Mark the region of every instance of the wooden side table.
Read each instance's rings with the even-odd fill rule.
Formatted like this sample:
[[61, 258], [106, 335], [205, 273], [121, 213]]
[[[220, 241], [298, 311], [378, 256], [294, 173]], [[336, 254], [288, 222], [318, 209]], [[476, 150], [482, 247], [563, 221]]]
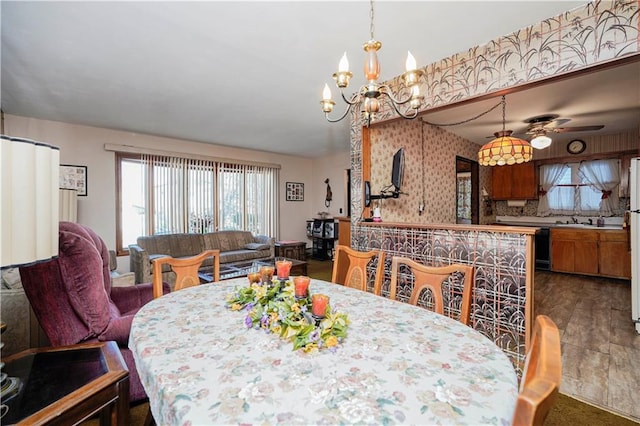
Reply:
[[291, 259], [295, 259], [303, 261], [306, 261], [306, 242], [296, 241], [277, 241], [275, 244], [275, 257], [283, 257]]
[[77, 424], [100, 412], [100, 425], [108, 425], [128, 426], [130, 422], [129, 415], [129, 373], [116, 342], [95, 342], [68, 346], [28, 349], [4, 359], [5, 364], [4, 369], [9, 375], [21, 379], [20, 391], [10, 399], [4, 402], [2, 424], [34, 425], [57, 424], [62, 425]]

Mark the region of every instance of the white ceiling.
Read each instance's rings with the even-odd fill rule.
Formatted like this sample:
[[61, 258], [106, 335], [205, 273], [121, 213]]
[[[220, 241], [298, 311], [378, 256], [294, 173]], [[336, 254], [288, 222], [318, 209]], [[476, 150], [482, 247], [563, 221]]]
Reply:
[[[545, 84], [506, 95], [506, 129], [514, 131], [514, 135], [531, 141], [532, 135], [526, 133], [529, 119], [537, 116], [555, 114], [560, 116], [547, 127], [559, 128], [599, 125], [605, 125], [602, 129], [594, 131], [581, 131], [562, 133], [546, 133], [553, 139], [553, 143], [565, 143], [573, 139], [587, 136], [613, 134], [640, 128], [640, 59], [634, 62], [609, 68], [567, 79]], [[502, 130], [502, 108], [498, 107], [483, 117], [463, 125], [446, 127], [447, 130], [479, 144], [487, 143], [496, 131]], [[427, 122], [442, 124], [461, 122], [489, 109], [500, 102], [500, 98], [491, 98], [462, 106], [446, 108], [441, 111], [424, 114], [421, 118]]]
[[[354, 73], [353, 86], [362, 84], [363, 42], [369, 39], [369, 2], [336, 2], [15, 2], [1, 1], [1, 105], [5, 113], [239, 147], [311, 157], [349, 150], [348, 120], [334, 124], [326, 123], [320, 108], [321, 91], [325, 81], [333, 85], [331, 77], [342, 54], [346, 49]], [[375, 37], [384, 44], [379, 54], [382, 67], [381, 82], [402, 73], [407, 49], [413, 53], [420, 67], [581, 5], [584, 1], [463, 2], [459, 1], [380, 1], [375, 4]], [[507, 117], [516, 121], [543, 113], [556, 113], [573, 120], [565, 125], [582, 125], [581, 116], [587, 113], [576, 106], [582, 99], [583, 89], [573, 88], [568, 91], [555, 89], [545, 95], [517, 101], [515, 94], [508, 98]], [[487, 117], [491, 125], [464, 136], [479, 143], [494, 131], [502, 116], [498, 110]], [[456, 119], [452, 109], [427, 117], [431, 120], [448, 122]], [[588, 116], [587, 124], [601, 124], [599, 117]], [[532, 107], [516, 113], [519, 104]], [[340, 103], [334, 112], [342, 112]]]

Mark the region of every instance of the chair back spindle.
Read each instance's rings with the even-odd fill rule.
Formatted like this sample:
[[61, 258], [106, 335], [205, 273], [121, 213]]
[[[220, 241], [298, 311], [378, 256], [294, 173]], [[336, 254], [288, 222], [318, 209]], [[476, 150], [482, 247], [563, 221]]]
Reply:
[[414, 282], [409, 303], [417, 306], [422, 290], [427, 289], [431, 292], [434, 303], [434, 311], [440, 314], [444, 314], [443, 283], [449, 279], [452, 274], [459, 273], [463, 274], [463, 281], [462, 298], [460, 308], [460, 316], [459, 321], [468, 326], [471, 306], [471, 295], [474, 278], [474, 267], [469, 265], [455, 264], [438, 267], [425, 266], [405, 257], [394, 256], [392, 260], [390, 292], [390, 298], [395, 300], [397, 295], [398, 280], [401, 265], [406, 266], [411, 272], [414, 278]]
[[333, 283], [341, 284], [349, 287], [367, 291], [367, 266], [376, 257], [378, 262], [375, 275], [373, 292], [377, 295], [381, 295], [381, 287], [384, 268], [384, 252], [375, 250], [365, 252], [361, 252], [342, 245], [338, 245], [335, 251], [332, 278]]
[[153, 264], [153, 274], [152, 274], [154, 298], [162, 297], [163, 269], [163, 265], [169, 265], [176, 275], [176, 280], [173, 290], [176, 291], [185, 288], [195, 286], [200, 284], [200, 278], [197, 272], [206, 258], [213, 257], [213, 277], [216, 282], [220, 280], [219, 276], [220, 266], [219, 267], [220, 254], [220, 250], [207, 250], [197, 255], [186, 258], [175, 258], [168, 256], [154, 259]]

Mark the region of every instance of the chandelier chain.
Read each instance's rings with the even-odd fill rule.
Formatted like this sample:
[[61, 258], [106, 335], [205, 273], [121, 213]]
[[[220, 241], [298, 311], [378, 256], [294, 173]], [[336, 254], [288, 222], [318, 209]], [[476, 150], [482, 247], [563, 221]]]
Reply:
[[373, 40], [374, 40], [374, 11], [373, 0], [370, 0], [370, 39]]
[[502, 106], [502, 126], [503, 136], [505, 131], [506, 115], [506, 102], [505, 97], [503, 94], [501, 102]]
[[474, 116], [468, 119], [463, 120], [458, 122], [448, 123], [436, 123], [423, 119], [420, 120], [423, 122], [434, 126], [441, 127], [454, 126], [468, 123], [477, 119], [489, 113], [494, 110], [501, 105], [503, 106], [503, 129], [504, 131], [505, 111], [505, 99], [503, 95], [502, 101], [489, 108], [489, 109]]

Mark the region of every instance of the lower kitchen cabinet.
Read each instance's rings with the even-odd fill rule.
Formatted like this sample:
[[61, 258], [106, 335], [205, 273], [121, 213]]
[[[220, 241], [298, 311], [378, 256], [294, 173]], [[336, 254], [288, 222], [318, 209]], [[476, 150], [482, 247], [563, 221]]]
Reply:
[[557, 228], [551, 228], [551, 270], [558, 272], [576, 273], [630, 279], [630, 254], [628, 244], [628, 236], [626, 232], [621, 230], [605, 230]]
[[631, 261], [628, 234], [624, 231], [619, 232], [615, 231], [610, 233], [602, 233], [599, 244], [600, 255], [599, 258], [599, 271], [600, 275], [631, 278]]

